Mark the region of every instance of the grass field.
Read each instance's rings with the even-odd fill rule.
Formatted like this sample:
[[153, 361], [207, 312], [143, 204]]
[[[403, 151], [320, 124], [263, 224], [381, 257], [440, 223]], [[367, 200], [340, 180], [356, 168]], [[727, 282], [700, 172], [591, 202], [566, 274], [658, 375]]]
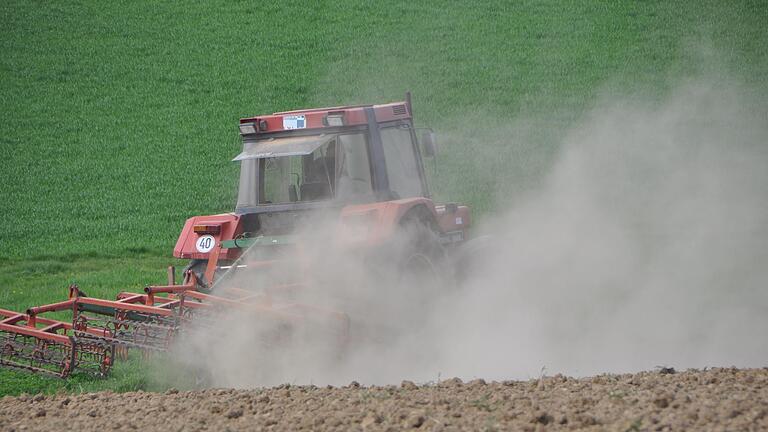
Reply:
[[[63, 298], [68, 283], [76, 282], [91, 295], [111, 297], [119, 290], [134, 290], [163, 280], [177, 234], [187, 216], [228, 211], [234, 206], [237, 166], [228, 161], [240, 150], [236, 123], [239, 117], [302, 107], [397, 100], [412, 90], [417, 124], [436, 128], [442, 151], [430, 182], [436, 197], [469, 203], [481, 217], [493, 210], [496, 195], [503, 190], [507, 204], [536, 185], [556, 153], [559, 136], [601, 97], [662, 96], [679, 78], [701, 75], [733, 78], [760, 90], [768, 89], [768, 2], [453, 2], [383, 2], [371, 4], [348, 1], [267, 3], [239, 2], [142, 3], [138, 2], [36, 2], [7, 1], [0, 4], [0, 98], [0, 145], [6, 158], [0, 173], [1, 220], [0, 241], [0, 308], [18, 309]], [[65, 382], [0, 370], [0, 395], [39, 391], [152, 388], [136, 361], [121, 366], [109, 380], [89, 381], [81, 378]], [[525, 120], [525, 133], [515, 126]]]

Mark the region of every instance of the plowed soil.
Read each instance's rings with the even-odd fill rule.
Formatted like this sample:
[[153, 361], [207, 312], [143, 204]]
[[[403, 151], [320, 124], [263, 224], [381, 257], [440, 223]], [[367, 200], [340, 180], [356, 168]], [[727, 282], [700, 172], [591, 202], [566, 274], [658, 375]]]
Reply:
[[213, 389], [183, 392], [172, 390], [165, 393], [134, 392], [118, 394], [110, 392], [74, 395], [4, 397], [0, 401], [0, 430], [15, 431], [30, 430], [75, 431], [132, 430], [148, 431], [249, 430], [395, 430], [417, 428], [425, 430], [609, 430], [613, 431], [714, 430], [768, 430], [768, 368], [760, 369], [718, 369], [678, 372], [667, 370], [576, 379], [558, 375], [527, 381], [486, 382], [479, 380], [464, 383], [455, 378], [426, 386], [405, 382], [398, 386], [361, 386], [356, 383], [343, 387], [289, 386], [252, 390]]

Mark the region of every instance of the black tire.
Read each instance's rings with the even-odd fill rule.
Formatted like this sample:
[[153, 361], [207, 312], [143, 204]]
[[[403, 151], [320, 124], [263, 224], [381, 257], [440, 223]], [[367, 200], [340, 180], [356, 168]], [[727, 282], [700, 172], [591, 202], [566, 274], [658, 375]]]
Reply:
[[438, 236], [428, 222], [418, 219], [410, 219], [401, 223], [404, 247], [400, 252], [400, 260], [398, 268], [399, 282], [405, 282], [410, 279], [414, 282], [411, 286], [431, 289], [436, 289], [446, 283], [445, 254]]

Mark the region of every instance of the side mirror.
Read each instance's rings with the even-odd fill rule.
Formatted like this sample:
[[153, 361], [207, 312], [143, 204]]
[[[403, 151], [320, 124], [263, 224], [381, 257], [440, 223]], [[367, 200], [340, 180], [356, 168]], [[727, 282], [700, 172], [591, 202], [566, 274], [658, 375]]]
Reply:
[[435, 141], [434, 132], [431, 130], [425, 130], [422, 135], [421, 141], [422, 149], [423, 154], [427, 157], [435, 157], [437, 153], [437, 147]]

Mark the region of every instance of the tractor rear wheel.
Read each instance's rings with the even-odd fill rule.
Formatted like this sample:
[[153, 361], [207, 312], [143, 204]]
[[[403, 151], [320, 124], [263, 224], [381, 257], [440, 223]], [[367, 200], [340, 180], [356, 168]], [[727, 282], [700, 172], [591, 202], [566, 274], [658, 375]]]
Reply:
[[446, 272], [444, 267], [446, 259], [445, 252], [439, 241], [439, 237], [427, 223], [420, 219], [413, 219], [402, 223], [402, 232], [405, 237], [398, 271], [401, 282], [409, 282], [412, 287], [429, 291], [439, 288], [447, 282], [445, 276]]

